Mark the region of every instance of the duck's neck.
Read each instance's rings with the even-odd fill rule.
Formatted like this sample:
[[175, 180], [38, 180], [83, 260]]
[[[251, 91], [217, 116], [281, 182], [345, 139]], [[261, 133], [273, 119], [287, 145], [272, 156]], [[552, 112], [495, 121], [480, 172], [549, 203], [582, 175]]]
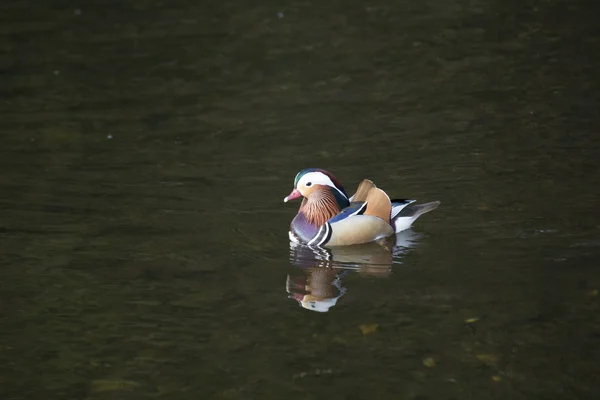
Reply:
[[333, 189], [329, 188], [324, 188], [313, 191], [309, 197], [304, 199], [299, 210], [301, 212], [305, 215], [307, 221], [312, 225], [320, 226], [339, 213], [341, 210], [349, 205], [347, 198], [346, 198]]

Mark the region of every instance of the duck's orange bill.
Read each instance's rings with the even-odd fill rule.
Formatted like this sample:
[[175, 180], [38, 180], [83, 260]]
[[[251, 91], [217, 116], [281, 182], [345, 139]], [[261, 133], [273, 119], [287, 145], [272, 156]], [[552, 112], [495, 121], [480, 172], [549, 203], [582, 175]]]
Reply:
[[294, 189], [288, 196], [284, 198], [284, 202], [289, 202], [287, 201], [292, 200], [301, 197], [302, 195], [298, 189]]

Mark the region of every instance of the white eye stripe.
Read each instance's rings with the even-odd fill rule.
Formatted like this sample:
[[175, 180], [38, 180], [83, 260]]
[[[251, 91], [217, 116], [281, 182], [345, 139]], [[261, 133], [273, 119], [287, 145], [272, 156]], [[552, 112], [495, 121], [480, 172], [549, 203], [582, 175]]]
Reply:
[[311, 172], [306, 174], [299, 180], [298, 184], [300, 185], [302, 184], [306, 186], [308, 183], [315, 184], [321, 184], [331, 186], [335, 186], [329, 177], [322, 173], [318, 172]]
[[305, 174], [298, 182], [298, 187], [304, 186], [309, 187], [315, 184], [319, 184], [329, 186], [335, 189], [345, 198], [348, 198], [342, 191], [338, 189], [331, 179], [326, 175], [320, 172], [311, 172]]

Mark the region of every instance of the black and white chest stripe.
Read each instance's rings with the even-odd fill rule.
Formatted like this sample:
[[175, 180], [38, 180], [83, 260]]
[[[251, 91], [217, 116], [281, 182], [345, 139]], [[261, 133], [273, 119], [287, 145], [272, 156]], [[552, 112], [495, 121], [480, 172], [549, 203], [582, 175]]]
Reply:
[[325, 224], [321, 226], [314, 238], [310, 240], [307, 244], [310, 246], [321, 246], [325, 244], [330, 240], [332, 232], [331, 225], [328, 221]]

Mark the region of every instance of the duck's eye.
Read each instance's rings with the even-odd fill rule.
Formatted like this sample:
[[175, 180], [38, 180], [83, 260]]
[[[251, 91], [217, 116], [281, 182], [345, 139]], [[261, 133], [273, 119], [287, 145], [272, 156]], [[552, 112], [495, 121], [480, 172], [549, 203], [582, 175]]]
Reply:
[[310, 187], [312, 184], [312, 182], [307, 182], [305, 186]]

